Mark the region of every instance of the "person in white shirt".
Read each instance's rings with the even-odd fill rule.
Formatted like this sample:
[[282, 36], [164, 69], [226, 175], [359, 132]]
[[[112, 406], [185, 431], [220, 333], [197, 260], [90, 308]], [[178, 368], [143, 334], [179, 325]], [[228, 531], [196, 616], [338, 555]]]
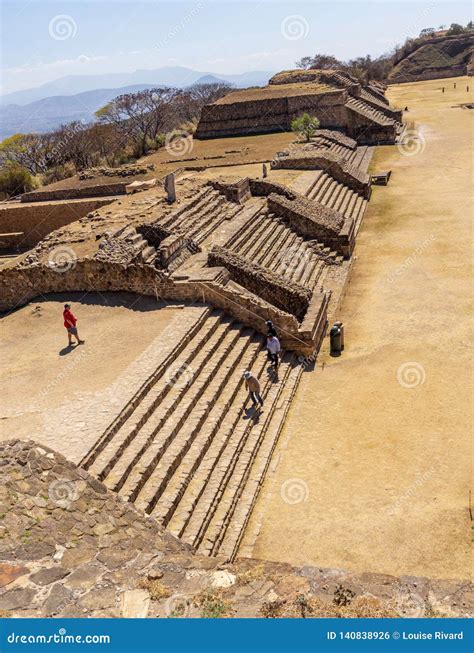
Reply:
[[281, 349], [280, 343], [277, 337], [270, 334], [267, 338], [267, 349], [268, 359], [273, 363], [275, 367], [275, 372], [278, 368], [279, 362], [278, 352], [279, 353]]

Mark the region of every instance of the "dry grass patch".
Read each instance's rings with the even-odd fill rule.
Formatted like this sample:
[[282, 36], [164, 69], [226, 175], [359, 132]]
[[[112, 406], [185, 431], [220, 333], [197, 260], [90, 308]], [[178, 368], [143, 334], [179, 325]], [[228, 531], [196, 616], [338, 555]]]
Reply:
[[139, 584], [140, 589], [144, 589], [148, 591], [152, 600], [157, 601], [165, 598], [169, 598], [172, 593], [170, 589], [159, 580], [152, 580], [147, 578], [143, 578]]

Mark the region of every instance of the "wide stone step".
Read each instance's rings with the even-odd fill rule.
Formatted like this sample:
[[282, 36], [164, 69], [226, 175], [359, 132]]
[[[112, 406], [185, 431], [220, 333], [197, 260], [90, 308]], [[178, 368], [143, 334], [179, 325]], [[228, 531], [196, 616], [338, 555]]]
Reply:
[[302, 373], [302, 367], [297, 365], [290, 371], [283, 390], [278, 400], [275, 410], [267, 427], [265, 436], [255, 456], [246, 481], [238, 498], [238, 503], [234, 505], [234, 512], [224, 532], [219, 535], [218, 546], [214, 548], [213, 553], [223, 556], [227, 559], [233, 560], [237, 553], [239, 545], [257, 499], [258, 494], [263, 484], [271, 460], [284, 424], [285, 419]]
[[[213, 483], [218, 482], [215, 470], [219, 464], [225, 451], [228, 449], [230, 440], [236, 437], [237, 428], [243, 419], [245, 405], [248, 400], [248, 393], [242, 380], [240, 385], [234, 384], [238, 391], [232, 394], [230, 408], [223, 410], [223, 418], [218, 431], [197, 471], [188, 484], [182, 497], [167, 526], [170, 531], [177, 536], [181, 537], [192, 516], [197, 505], [205, 490], [209, 494]], [[260, 378], [267, 364], [264, 356], [261, 352], [261, 343], [256, 343], [256, 352], [250, 351], [250, 358], [241, 368], [251, 369], [256, 378]], [[166, 523], [167, 515], [166, 505], [159, 513], [159, 517]], [[199, 531], [200, 522], [198, 517], [194, 522], [194, 528]], [[227, 406], [227, 399], [223, 403]], [[240, 375], [242, 370], [238, 370]], [[191, 525], [190, 533], [193, 529]]]
[[185, 232], [190, 233], [201, 226], [205, 226], [210, 221], [221, 211], [225, 208], [226, 202], [225, 198], [222, 195], [218, 194], [210, 199], [207, 203], [198, 210], [194, 210], [191, 214], [183, 214], [180, 226]]
[[[212, 311], [207, 307], [200, 310], [199, 317], [191, 327], [181, 329], [176, 333], [177, 341], [175, 347], [164, 346], [159, 348], [163, 354], [155, 370], [141, 385], [111, 424], [106, 430], [103, 436], [95, 446], [81, 462], [81, 466], [91, 471], [94, 464], [106, 447], [110, 447], [111, 441], [116, 437], [118, 432], [131, 416], [139, 414], [147, 404], [147, 396], [174, 363], [179, 370], [183, 362], [183, 357], [177, 362], [178, 358], [187, 347], [184, 363], [188, 356], [193, 357], [195, 348], [207, 337], [208, 328], [212, 330], [212, 326], [218, 322], [221, 311]], [[97, 476], [100, 474], [101, 467], [99, 464], [92, 473]], [[111, 456], [106, 454], [105, 459], [110, 460]]]
[[[107, 476], [115, 466], [114, 473], [120, 476], [133, 450], [140, 449], [141, 444], [150, 425], [148, 421], [159, 405], [161, 414], [163, 414], [164, 407], [163, 403], [170, 393], [174, 398], [177, 388], [190, 379], [189, 378], [192, 363], [197, 353], [203, 349], [209, 343], [213, 344], [220, 338], [222, 331], [221, 315], [217, 313], [210, 316], [197, 334], [187, 345], [176, 359], [171, 361], [164, 374], [150, 390], [137, 406], [135, 410], [98, 457], [89, 471], [102, 480]], [[128, 447], [128, 451], [125, 459], [123, 456]], [[229, 327], [227, 322], [224, 328]]]
[[249, 233], [247, 244], [240, 252], [247, 258], [254, 260], [258, 257], [262, 248], [266, 246], [268, 242], [268, 238], [272, 235], [272, 230], [275, 225], [268, 217], [268, 215], [264, 215], [258, 230], [254, 232], [254, 234]]
[[319, 203], [321, 198], [325, 193], [333, 178], [326, 173], [321, 176], [320, 182], [316, 185], [311, 194], [310, 198]]
[[326, 204], [329, 208], [331, 208], [335, 209], [335, 207], [339, 202], [340, 198], [344, 193], [345, 188], [346, 188], [344, 184], [337, 182], [337, 186], [334, 190], [330, 199]]
[[285, 225], [275, 220], [269, 220], [268, 222], [266, 238], [261, 241], [260, 246], [255, 253], [253, 260], [263, 267], [267, 267], [267, 262], [274, 256], [277, 249], [277, 244], [280, 238], [288, 228]]
[[194, 407], [216, 374], [219, 367], [239, 337], [239, 330], [235, 328], [221, 332], [223, 337], [214, 343], [209, 343], [198, 356], [202, 359], [198, 363], [197, 369], [193, 368], [194, 376], [190, 379], [190, 383], [172, 398], [171, 393], [167, 398], [169, 405], [160, 409], [154, 417], [148, 421], [152, 423], [145, 430], [146, 442], [135, 455], [124, 475], [120, 478], [113, 478], [108, 485], [112, 489], [118, 490], [120, 495], [133, 502], [150, 476], [168, 447], [189, 417], [188, 427], [192, 427], [193, 422], [199, 421], [199, 414], [191, 414]]
[[255, 240], [259, 238], [265, 231], [267, 223], [266, 220], [266, 215], [262, 213], [258, 218], [254, 226], [247, 231], [243, 240], [236, 251], [242, 256], [247, 256], [248, 251], [251, 249], [255, 242]]
[[324, 205], [328, 205], [334, 192], [335, 192], [338, 187], [338, 183], [335, 179], [331, 178], [328, 184], [324, 193], [320, 197], [319, 201]]
[[229, 346], [225, 348], [215, 367], [214, 375], [205, 381], [202, 394], [194, 405], [191, 412], [175, 437], [134, 500], [137, 507], [149, 513], [153, 510], [164, 491], [171, 477], [198, 436], [211, 411], [220, 397], [236, 368], [237, 363], [244, 355], [250, 343], [249, 337], [241, 337], [239, 332], [233, 342], [229, 340]]
[[279, 223], [274, 232], [274, 236], [271, 241], [271, 246], [267, 250], [263, 258], [260, 262], [260, 264], [268, 269], [271, 269], [274, 262], [281, 254], [284, 249], [284, 243], [292, 236], [293, 232], [283, 223]]
[[287, 382], [291, 368], [292, 355], [288, 355], [280, 366], [280, 383], [272, 386], [267, 393], [265, 403], [267, 412], [263, 414], [261, 421], [251, 430], [243, 445], [238, 457], [228, 471], [226, 486], [220, 494], [218, 505], [198, 541], [198, 552], [207, 555], [212, 555], [218, 551], [219, 545], [232, 518], [236, 506], [246, 482], [253, 462], [264, 439], [282, 390]]
[[251, 369], [262, 347], [260, 339], [253, 337], [239, 362], [239, 368], [234, 369], [230, 382], [227, 382], [210, 412], [205, 423], [178, 467], [167, 483], [166, 489], [151, 514], [163, 526], [167, 526], [169, 522], [179, 507], [182, 498], [190, 484], [196, 476], [209, 474], [210, 461], [216, 459], [212, 452], [213, 444], [215, 450], [226, 441], [222, 434], [227, 424], [234, 423], [241, 417], [243, 398], [247, 396], [242, 377], [242, 369]]
[[280, 379], [279, 383], [273, 383], [274, 377], [270, 376], [265, 381], [260, 377], [264, 402], [264, 412], [255, 420], [241, 420], [230, 436], [218, 463], [215, 467], [186, 527], [183, 532], [182, 537], [186, 542], [195, 546], [199, 546], [206, 535], [208, 528], [221, 504], [221, 499], [227, 488], [232, 477], [236, 479], [240, 471], [247, 466], [247, 460], [243, 452], [248, 450], [248, 441], [254, 442], [259, 438], [274, 400], [279, 391], [282, 381], [285, 377], [286, 362], [281, 362]]
[[342, 202], [338, 210], [342, 215], [347, 216], [348, 214], [348, 209], [354, 195], [353, 191], [349, 189], [347, 189], [347, 191], [343, 198]]
[[237, 235], [233, 237], [228, 241], [227, 245], [232, 251], [239, 252], [242, 245], [246, 242], [248, 237], [250, 233], [252, 233], [263, 218], [263, 214], [261, 210], [255, 215], [251, 216], [246, 222]]
[[215, 190], [210, 187], [207, 187], [193, 199], [193, 200], [177, 211], [172, 212], [168, 217], [160, 222], [161, 225], [169, 229], [175, 229], [179, 227], [185, 215], [189, 216], [206, 206], [212, 198], [216, 198], [219, 194]]
[[270, 269], [278, 275], [288, 277], [289, 272], [291, 275], [291, 260], [293, 253], [298, 246], [298, 244], [301, 240], [296, 233], [289, 229], [288, 231], [275, 251], [275, 257], [270, 265]]

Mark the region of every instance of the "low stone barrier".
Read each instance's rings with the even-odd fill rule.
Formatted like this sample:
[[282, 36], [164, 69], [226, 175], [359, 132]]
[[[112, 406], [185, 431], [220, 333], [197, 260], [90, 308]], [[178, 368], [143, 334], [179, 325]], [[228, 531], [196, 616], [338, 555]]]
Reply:
[[118, 182], [114, 183], [110, 183], [72, 188], [48, 189], [48, 186], [43, 190], [38, 190], [23, 194], [21, 198], [21, 203], [31, 202], [48, 201], [89, 198], [109, 196], [122, 195], [126, 194], [126, 187], [130, 182]]
[[231, 251], [219, 246], [214, 246], [208, 256], [208, 265], [225, 267], [229, 271], [232, 280], [277, 307], [293, 315], [302, 320], [308, 308], [311, 292], [307, 288], [278, 276], [269, 270]]
[[337, 181], [342, 183], [361, 195], [366, 198], [370, 198], [370, 176], [358, 168], [349, 164], [342, 155], [323, 149], [309, 147], [294, 152], [290, 152], [285, 156], [277, 157], [271, 164], [273, 169], [292, 169], [315, 170], [322, 170], [328, 173]]
[[352, 218], [346, 218], [335, 210], [309, 200], [303, 196], [299, 196], [292, 201], [281, 195], [271, 194], [268, 198], [268, 206], [270, 211], [288, 222], [292, 229], [305, 238], [317, 240], [346, 257], [351, 255], [354, 245], [354, 222]]
[[85, 200], [77, 200], [69, 202], [51, 202], [40, 204], [5, 203], [0, 206], [0, 233], [19, 232], [16, 236], [10, 237], [0, 244], [0, 248], [14, 248], [18, 247], [29, 248], [33, 247], [46, 236], [54, 230], [76, 221], [90, 213], [112, 202], [112, 198], [98, 198]]
[[[271, 319], [279, 330], [283, 347], [305, 356], [311, 355], [317, 344], [312, 338], [307, 327], [301, 335], [299, 323], [295, 316], [271, 304], [261, 297], [235, 283], [227, 287], [211, 281], [173, 280], [153, 267], [145, 265], [124, 265], [92, 259], [84, 259], [77, 262], [75, 267], [65, 272], [60, 272], [45, 265], [36, 265], [23, 268], [16, 267], [0, 269], [0, 311], [9, 311], [21, 307], [36, 297], [50, 293], [69, 292], [114, 292], [125, 291], [155, 297], [160, 300], [175, 300], [208, 303], [223, 310], [235, 319], [263, 334], [267, 334], [265, 320]], [[321, 301], [325, 302], [325, 296], [321, 296]]]

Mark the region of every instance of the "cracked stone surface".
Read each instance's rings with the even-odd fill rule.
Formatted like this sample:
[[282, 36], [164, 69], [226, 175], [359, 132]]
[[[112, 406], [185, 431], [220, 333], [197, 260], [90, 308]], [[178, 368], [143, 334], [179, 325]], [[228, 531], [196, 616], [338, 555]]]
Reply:
[[[2, 616], [23, 617], [133, 617], [199, 617], [211, 615], [217, 617], [322, 617], [419, 616], [412, 613], [421, 610], [428, 616], [473, 616], [474, 587], [468, 582], [354, 573], [310, 567], [294, 568], [286, 564], [243, 559], [230, 564], [223, 558], [198, 556], [192, 548], [166, 532], [151, 518], [106, 489], [104, 485], [54, 451], [30, 441], [12, 440], [0, 443], [0, 507], [0, 608]], [[48, 490], [60, 479], [67, 484], [62, 488], [73, 497], [69, 503]], [[339, 597], [351, 590], [348, 605], [337, 604]]]

